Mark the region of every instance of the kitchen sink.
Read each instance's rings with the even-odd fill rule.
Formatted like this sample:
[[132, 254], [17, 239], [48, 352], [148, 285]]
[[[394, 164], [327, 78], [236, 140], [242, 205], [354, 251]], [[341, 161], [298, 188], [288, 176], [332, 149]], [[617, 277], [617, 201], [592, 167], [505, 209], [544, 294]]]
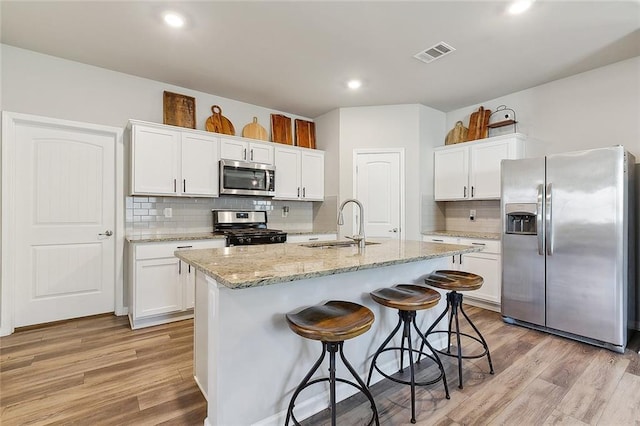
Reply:
[[[349, 240], [347, 241], [323, 241], [311, 243], [307, 243], [301, 244], [301, 246], [311, 248], [320, 248], [325, 249], [332, 248], [351, 247], [359, 245], [354, 241]], [[366, 241], [364, 245], [375, 245], [381, 243], [376, 242]]]

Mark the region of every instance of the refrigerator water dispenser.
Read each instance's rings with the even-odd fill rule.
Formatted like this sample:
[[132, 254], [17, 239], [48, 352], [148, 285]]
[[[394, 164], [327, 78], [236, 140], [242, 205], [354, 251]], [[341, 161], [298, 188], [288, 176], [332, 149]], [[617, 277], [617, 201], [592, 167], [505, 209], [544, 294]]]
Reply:
[[537, 216], [537, 205], [534, 203], [519, 203], [515, 204], [505, 204], [505, 233], [510, 234], [535, 235], [537, 234], [536, 218]]

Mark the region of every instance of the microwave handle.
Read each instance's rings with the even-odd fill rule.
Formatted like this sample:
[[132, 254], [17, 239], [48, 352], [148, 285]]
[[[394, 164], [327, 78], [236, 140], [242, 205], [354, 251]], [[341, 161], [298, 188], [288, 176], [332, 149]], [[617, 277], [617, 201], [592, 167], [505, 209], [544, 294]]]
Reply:
[[268, 170], [266, 173], [266, 188], [264, 188], [268, 191], [271, 186], [271, 179], [272, 175]]

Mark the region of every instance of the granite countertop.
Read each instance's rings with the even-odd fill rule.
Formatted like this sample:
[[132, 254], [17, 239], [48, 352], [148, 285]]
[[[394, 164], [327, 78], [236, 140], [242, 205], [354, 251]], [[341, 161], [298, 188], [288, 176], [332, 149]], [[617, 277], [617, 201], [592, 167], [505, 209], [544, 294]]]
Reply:
[[[126, 235], [126, 241], [134, 243], [164, 242], [177, 241], [202, 240], [213, 239], [224, 239], [224, 235], [216, 234], [209, 232], [183, 233], [156, 233], [132, 232]], [[336, 230], [331, 231], [285, 231], [289, 235], [303, 235], [326, 234], [337, 234]]]
[[160, 233], [156, 234], [146, 233], [131, 233], [126, 236], [127, 242], [137, 243], [162, 242], [179, 241], [202, 240], [213, 239], [224, 239], [225, 237], [219, 234], [215, 234], [211, 232], [201, 232], [197, 233]]
[[482, 232], [464, 231], [458, 231], [448, 230], [446, 231], [423, 231], [422, 234], [425, 235], [434, 235], [451, 237], [468, 238], [482, 239], [493, 240], [501, 240], [501, 234], [499, 233]]
[[236, 289], [260, 286], [360, 270], [406, 263], [480, 251], [483, 247], [476, 247], [415, 241], [381, 240], [379, 244], [368, 245], [362, 252], [357, 246], [324, 248], [311, 248], [301, 244], [283, 244], [242, 246], [214, 249], [176, 251], [174, 255], [229, 288]]

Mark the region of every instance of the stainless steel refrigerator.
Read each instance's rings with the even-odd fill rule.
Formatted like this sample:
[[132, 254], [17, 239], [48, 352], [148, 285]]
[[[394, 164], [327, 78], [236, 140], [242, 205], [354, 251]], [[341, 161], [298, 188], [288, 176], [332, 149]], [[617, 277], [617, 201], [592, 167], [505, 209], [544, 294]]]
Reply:
[[634, 251], [634, 157], [620, 146], [554, 155], [541, 158], [517, 160], [502, 160], [502, 217], [502, 314], [505, 321], [551, 332], [607, 348], [622, 353], [627, 343], [627, 325], [635, 294]]

